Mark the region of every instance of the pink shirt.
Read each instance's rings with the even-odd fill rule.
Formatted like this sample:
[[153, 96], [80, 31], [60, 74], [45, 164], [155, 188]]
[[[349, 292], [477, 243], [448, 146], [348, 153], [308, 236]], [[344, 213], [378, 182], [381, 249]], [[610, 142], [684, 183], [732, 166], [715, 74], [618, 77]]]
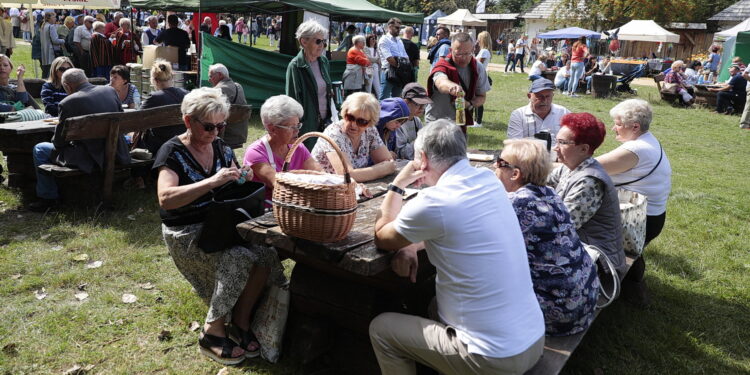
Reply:
[[[257, 163], [267, 163], [270, 165], [268, 154], [263, 141], [264, 137], [253, 142], [247, 149], [244, 157], [243, 164], [252, 166]], [[300, 144], [291, 158], [288, 170], [293, 170], [304, 169], [304, 164], [311, 156], [310, 152], [305, 148], [304, 144]], [[274, 154], [274, 160], [277, 172], [281, 171], [284, 161], [284, 157]], [[270, 201], [272, 197], [273, 186], [266, 186], [265, 199]], [[252, 181], [258, 182], [262, 182], [255, 174]], [[267, 203], [266, 207], [271, 207]]]

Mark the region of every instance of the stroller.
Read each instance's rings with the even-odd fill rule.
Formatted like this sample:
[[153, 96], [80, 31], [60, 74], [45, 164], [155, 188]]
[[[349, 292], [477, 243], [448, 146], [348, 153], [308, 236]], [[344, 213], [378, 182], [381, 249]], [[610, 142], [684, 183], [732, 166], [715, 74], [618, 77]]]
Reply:
[[624, 75], [617, 80], [617, 84], [616, 91], [620, 93], [629, 93], [635, 95], [637, 94], [636, 90], [635, 90], [630, 87], [630, 83], [635, 79], [641, 77], [645, 75], [647, 70], [648, 62], [644, 60], [644, 63], [639, 65], [636, 69], [629, 73]]

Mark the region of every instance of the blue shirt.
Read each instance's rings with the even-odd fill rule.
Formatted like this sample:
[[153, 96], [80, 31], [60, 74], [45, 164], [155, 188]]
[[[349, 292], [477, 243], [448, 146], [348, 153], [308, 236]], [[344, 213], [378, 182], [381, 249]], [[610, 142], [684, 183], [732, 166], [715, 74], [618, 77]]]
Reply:
[[438, 49], [437, 56], [433, 62], [430, 69], [434, 68], [434, 67], [441, 57], [442, 58], [443, 58], [447, 56], [450, 52], [450, 45], [448, 44], [444, 44]]
[[706, 64], [706, 68], [710, 70], [716, 71], [717, 70], [720, 58], [720, 55], [716, 53], [711, 53], [709, 58], [709, 62]]

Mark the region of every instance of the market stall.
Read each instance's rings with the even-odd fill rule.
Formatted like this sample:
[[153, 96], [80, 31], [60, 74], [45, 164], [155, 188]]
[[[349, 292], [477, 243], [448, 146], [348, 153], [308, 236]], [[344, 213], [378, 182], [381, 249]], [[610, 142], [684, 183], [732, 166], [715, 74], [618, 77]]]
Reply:
[[438, 18], [437, 23], [439, 24], [452, 26], [455, 31], [459, 26], [462, 31], [466, 31], [476, 39], [476, 33], [474, 30], [475, 27], [487, 27], [487, 22], [474, 17], [468, 9], [459, 9], [447, 16]]

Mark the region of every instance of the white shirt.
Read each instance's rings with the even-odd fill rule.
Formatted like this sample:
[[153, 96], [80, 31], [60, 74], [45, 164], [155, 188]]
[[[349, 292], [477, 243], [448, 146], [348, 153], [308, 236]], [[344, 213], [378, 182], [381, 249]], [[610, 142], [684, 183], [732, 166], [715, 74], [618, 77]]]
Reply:
[[518, 54], [523, 54], [524, 52], [524, 48], [526, 45], [528, 43], [521, 38], [517, 40], [516, 45], [515, 53]]
[[507, 138], [511, 139], [516, 138], [523, 138], [532, 137], [541, 130], [545, 130], [549, 131], [552, 137], [552, 144], [555, 145], [556, 135], [560, 128], [560, 118], [571, 112], [568, 109], [560, 105], [552, 104], [552, 108], [549, 114], [543, 119], [533, 112], [530, 103], [528, 105], [518, 108], [511, 113], [508, 125]]
[[[666, 211], [666, 204], [671, 188], [671, 166], [665, 152], [660, 148], [660, 144], [651, 132], [646, 132], [637, 139], [625, 142], [617, 148], [631, 151], [638, 156], [638, 162], [635, 167], [625, 172], [610, 176], [615, 185], [635, 180], [647, 174], [659, 163], [654, 172], [637, 182], [621, 186], [624, 189], [637, 192], [647, 197], [647, 216], [658, 216]], [[659, 161], [661, 155], [661, 163]]]
[[545, 65], [546, 64], [542, 61], [538, 60], [533, 63], [531, 68], [529, 71], [528, 76], [537, 75], [541, 76], [542, 75], [542, 71], [541, 66]]
[[[145, 27], [142, 32], [141, 42], [143, 47], [147, 46], [153, 44], [149, 43], [149, 38], [146, 31], [150, 31], [155, 38], [158, 37], [161, 31], [160, 29], [156, 29], [148, 27]], [[155, 45], [159, 44], [157, 43], [153, 43]]]
[[507, 49], [509, 54], [511, 53], [515, 53], [515, 46], [513, 42], [509, 42]]
[[91, 39], [92, 35], [92, 30], [87, 29], [85, 25], [80, 25], [74, 29], [74, 39], [73, 39], [75, 43], [80, 43], [83, 50], [88, 51], [90, 50]]
[[476, 58], [477, 62], [480, 62], [480, 59], [484, 59], [484, 60], [481, 64], [484, 70], [487, 70], [487, 68], [490, 62], [491, 58], [491, 54], [489, 50], [485, 49], [481, 49], [477, 55], [476, 54]]
[[393, 223], [396, 231], [413, 243], [424, 241], [429, 260], [436, 268], [436, 299], [440, 319], [456, 329], [458, 337], [467, 347], [469, 353], [498, 358], [506, 358], [523, 352], [545, 334], [544, 319], [533, 290], [524, 240], [514, 211], [500, 182], [492, 172], [485, 168], [474, 168], [465, 158], [452, 166], [442, 175], [435, 186], [423, 189], [417, 196], [406, 204]]
[[568, 71], [567, 66], [564, 66], [558, 70], [555, 76], [554, 82], [555, 86], [558, 86], [562, 84], [567, 77], [566, 76], [568, 73], [569, 75]]
[[389, 34], [384, 34], [378, 42], [378, 49], [380, 54], [381, 64], [381, 69], [387, 69], [390, 65], [388, 62], [387, 58], [392, 57], [408, 57], [404, 47], [403, 42], [399, 36], [394, 37]]

